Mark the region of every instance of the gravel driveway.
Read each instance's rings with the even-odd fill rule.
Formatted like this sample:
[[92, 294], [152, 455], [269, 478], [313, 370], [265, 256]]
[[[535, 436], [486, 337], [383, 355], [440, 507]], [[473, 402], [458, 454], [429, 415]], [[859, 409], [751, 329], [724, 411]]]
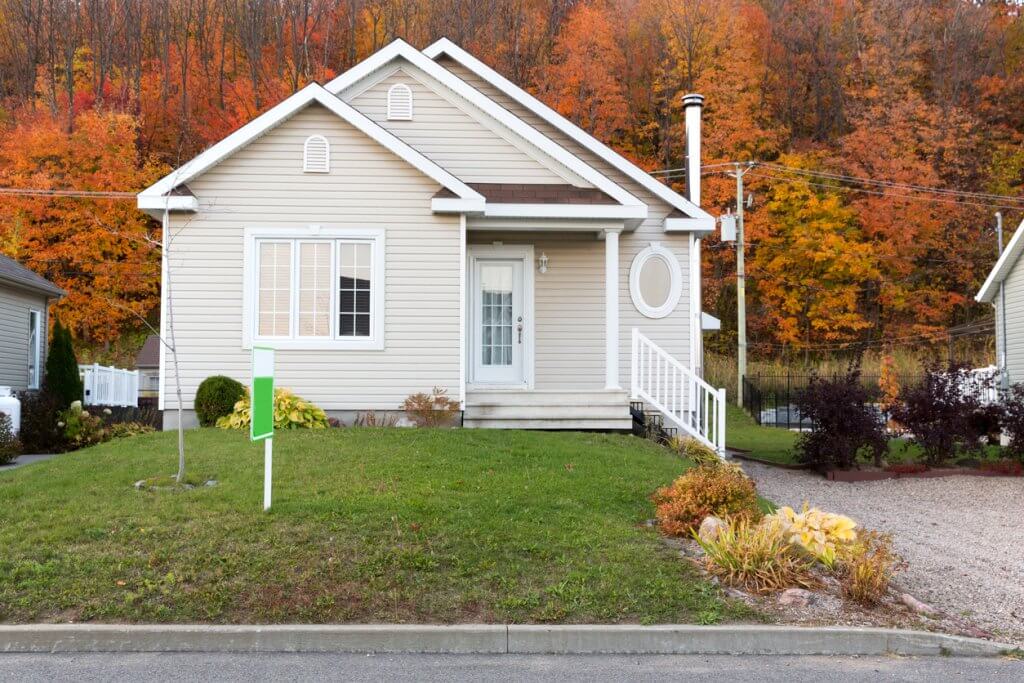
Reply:
[[904, 479], [857, 483], [830, 482], [818, 475], [745, 462], [741, 465], [756, 482], [761, 494], [779, 505], [802, 506], [803, 502], [854, 518], [860, 525], [891, 533], [897, 550], [910, 566], [897, 576], [897, 587], [952, 615], [959, 615], [999, 635], [1004, 633], [1019, 641], [1024, 635], [1024, 478], [961, 476], [930, 479]]

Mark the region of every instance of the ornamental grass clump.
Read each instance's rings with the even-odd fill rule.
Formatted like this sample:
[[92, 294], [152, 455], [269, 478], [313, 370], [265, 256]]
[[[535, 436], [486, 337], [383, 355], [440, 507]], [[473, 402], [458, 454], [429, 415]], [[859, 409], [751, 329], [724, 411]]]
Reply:
[[841, 587], [844, 597], [865, 606], [876, 605], [887, 593], [891, 579], [899, 560], [892, 547], [892, 541], [889, 535], [874, 531], [861, 532], [855, 541], [846, 545], [841, 551], [838, 566]]
[[[274, 388], [274, 429], [293, 429], [298, 428], [325, 429], [329, 426], [326, 414], [322, 409], [285, 388]], [[247, 389], [245, 395], [235, 405], [231, 413], [218, 419], [215, 426], [224, 429], [245, 429], [249, 427], [251, 420], [250, 398]]]
[[813, 558], [820, 562], [831, 570], [835, 569], [838, 556], [843, 547], [857, 540], [856, 523], [846, 516], [825, 512], [817, 508], [810, 508], [806, 502], [800, 513], [787, 506], [782, 507], [768, 517], [771, 521], [777, 523], [792, 544], [802, 549]]
[[704, 550], [706, 569], [723, 583], [759, 593], [773, 592], [796, 586], [810, 588], [818, 585], [812, 570], [814, 563], [803, 554], [795, 551], [785, 530], [777, 521], [767, 519], [757, 522], [742, 518], [728, 520], [714, 539], [702, 540], [694, 533], [694, 537]]
[[755, 521], [763, 516], [759, 506], [754, 482], [737, 467], [729, 464], [699, 466], [690, 470], [673, 482], [670, 486], [659, 489], [653, 497], [656, 507], [656, 519], [662, 532], [670, 536], [689, 536], [707, 516], [726, 517]]

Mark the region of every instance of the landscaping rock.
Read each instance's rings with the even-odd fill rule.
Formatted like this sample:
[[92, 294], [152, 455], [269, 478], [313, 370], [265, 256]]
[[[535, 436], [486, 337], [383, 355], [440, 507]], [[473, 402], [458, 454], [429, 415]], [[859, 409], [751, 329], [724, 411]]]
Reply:
[[219, 482], [216, 480], [210, 479], [212, 480], [207, 480], [204, 485], [208, 487], [216, 486]]
[[140, 490], [144, 487], [146, 483], [145, 480], [140, 480], [136, 482], [135, 481], [134, 487], [135, 489]]
[[806, 607], [814, 601], [814, 594], [809, 590], [798, 588], [789, 588], [782, 592], [777, 600], [780, 605], [801, 608]]
[[916, 613], [928, 616], [938, 616], [939, 612], [933, 607], [916, 599], [908, 593], [902, 593], [899, 601], [912, 611]]
[[717, 538], [725, 524], [723, 520], [715, 516], [707, 516], [702, 522], [698, 531], [698, 537], [705, 542], [711, 541]]

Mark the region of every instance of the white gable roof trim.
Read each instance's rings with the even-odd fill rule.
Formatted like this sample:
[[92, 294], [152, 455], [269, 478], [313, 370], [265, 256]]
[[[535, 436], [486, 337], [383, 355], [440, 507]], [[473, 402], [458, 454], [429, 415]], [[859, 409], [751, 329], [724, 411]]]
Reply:
[[590, 135], [446, 38], [442, 38], [425, 49], [424, 54], [432, 60], [444, 54], [458, 62], [598, 156], [664, 201], [685, 214], [689, 218], [674, 218], [666, 222], [666, 230], [682, 230], [704, 232], [714, 232], [715, 222], [712, 216]]
[[276, 127], [313, 102], [317, 102], [456, 195], [446, 200], [444, 208], [435, 210], [458, 212], [465, 211], [482, 211], [485, 203], [484, 197], [457, 178], [318, 84], [313, 82], [240, 128], [137, 195], [139, 209], [150, 210], [198, 210], [196, 197], [167, 196], [172, 190], [205, 172], [237, 151]]
[[642, 201], [589, 165], [508, 111], [401, 39], [397, 39], [328, 83], [326, 87], [331, 93], [338, 94], [360, 81], [398, 57], [403, 58], [479, 109], [529, 143], [623, 205], [646, 206]]
[[1008, 277], [1024, 248], [1024, 221], [1022, 221], [1008, 244], [992, 269], [975, 298], [978, 302], [992, 302], [998, 291], [998, 285]]

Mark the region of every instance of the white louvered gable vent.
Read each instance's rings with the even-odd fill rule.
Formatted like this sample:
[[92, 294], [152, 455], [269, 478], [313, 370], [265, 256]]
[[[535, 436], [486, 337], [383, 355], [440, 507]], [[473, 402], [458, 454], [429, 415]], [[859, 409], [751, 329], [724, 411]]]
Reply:
[[405, 84], [399, 83], [394, 85], [388, 90], [387, 107], [387, 120], [411, 120], [413, 117], [413, 97], [411, 89]]
[[314, 135], [307, 138], [304, 144], [304, 154], [303, 171], [309, 173], [328, 173], [330, 169], [330, 152], [329, 143], [325, 137], [321, 135]]

